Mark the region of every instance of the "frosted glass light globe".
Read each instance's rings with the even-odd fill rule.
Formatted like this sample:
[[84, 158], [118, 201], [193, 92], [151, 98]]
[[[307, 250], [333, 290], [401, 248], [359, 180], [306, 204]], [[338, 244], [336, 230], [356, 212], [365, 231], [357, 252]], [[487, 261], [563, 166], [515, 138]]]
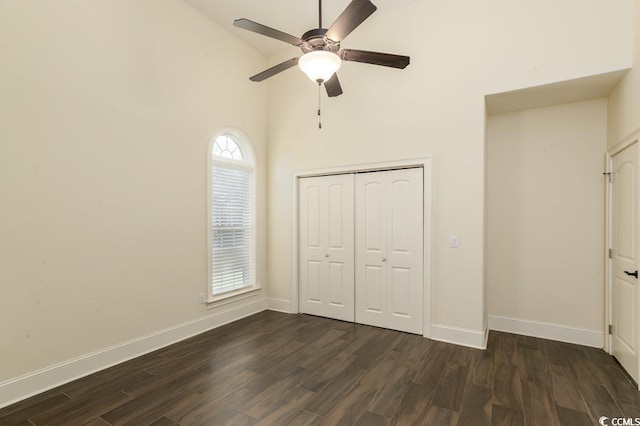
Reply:
[[318, 83], [322, 83], [330, 79], [333, 75], [341, 66], [341, 58], [336, 54], [329, 51], [318, 50], [305, 53], [299, 60], [298, 65], [303, 72], [313, 81]]

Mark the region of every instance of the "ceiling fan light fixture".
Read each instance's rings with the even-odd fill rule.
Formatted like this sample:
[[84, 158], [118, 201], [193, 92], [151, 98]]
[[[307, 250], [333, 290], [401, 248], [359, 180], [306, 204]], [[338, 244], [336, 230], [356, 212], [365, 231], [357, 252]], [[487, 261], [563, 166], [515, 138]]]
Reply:
[[322, 83], [329, 80], [340, 67], [342, 62], [339, 56], [332, 52], [324, 50], [316, 50], [304, 54], [299, 60], [298, 64], [301, 70], [313, 81], [318, 83]]

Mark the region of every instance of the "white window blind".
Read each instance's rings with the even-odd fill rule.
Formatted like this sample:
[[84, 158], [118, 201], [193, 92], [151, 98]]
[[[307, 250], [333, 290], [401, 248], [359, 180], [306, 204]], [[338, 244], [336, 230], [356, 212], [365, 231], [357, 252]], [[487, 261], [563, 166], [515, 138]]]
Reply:
[[232, 164], [214, 163], [212, 170], [212, 203], [211, 207], [212, 233], [212, 295], [218, 295], [254, 285], [253, 266], [253, 245], [254, 240], [252, 170], [245, 167], [239, 167]]

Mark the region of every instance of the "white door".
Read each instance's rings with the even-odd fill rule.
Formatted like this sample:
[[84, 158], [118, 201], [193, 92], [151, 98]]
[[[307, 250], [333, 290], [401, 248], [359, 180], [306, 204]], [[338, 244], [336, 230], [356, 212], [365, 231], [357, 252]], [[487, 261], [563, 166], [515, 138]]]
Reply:
[[611, 319], [613, 328], [612, 333], [612, 344], [613, 354], [632, 377], [638, 382], [638, 327], [640, 320], [638, 313], [638, 201], [638, 181], [637, 164], [638, 152], [637, 143], [612, 157], [612, 173], [613, 178], [611, 200], [612, 230], [612, 263], [611, 272], [612, 294], [612, 308]]
[[423, 173], [421, 168], [357, 174], [356, 179], [356, 284], [356, 322], [408, 332], [422, 334], [423, 266]]
[[353, 174], [298, 179], [299, 181], [299, 241], [300, 253], [299, 258], [300, 312], [354, 322], [354, 234], [353, 230], [354, 214]]

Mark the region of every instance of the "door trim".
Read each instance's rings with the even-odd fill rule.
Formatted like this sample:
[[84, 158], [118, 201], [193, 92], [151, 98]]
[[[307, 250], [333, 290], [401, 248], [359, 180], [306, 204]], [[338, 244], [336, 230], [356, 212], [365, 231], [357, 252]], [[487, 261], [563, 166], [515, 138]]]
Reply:
[[299, 260], [298, 227], [298, 201], [298, 178], [338, 174], [360, 173], [418, 167], [423, 169], [423, 285], [423, 336], [428, 338], [432, 336], [431, 322], [432, 310], [431, 304], [432, 280], [431, 238], [432, 232], [431, 224], [432, 220], [432, 160], [431, 156], [419, 158], [384, 162], [347, 165], [328, 168], [294, 171], [292, 175], [293, 213], [293, 262], [291, 294], [291, 305], [290, 312], [295, 314], [299, 313], [299, 293], [298, 264]]
[[605, 311], [603, 328], [605, 335], [604, 343], [605, 345], [604, 350], [611, 355], [613, 355], [612, 336], [609, 332], [609, 325], [612, 324], [612, 282], [611, 278], [612, 264], [612, 260], [609, 255], [612, 245], [612, 186], [611, 181], [607, 178], [612, 173], [613, 165], [612, 161], [614, 154], [607, 151], [605, 161], [605, 204], [605, 245], [604, 249], [605, 267], [605, 302], [604, 311]]
[[[612, 189], [611, 184], [607, 181], [605, 192], [606, 213], [605, 234], [605, 247], [604, 251], [605, 261], [605, 321], [604, 328], [606, 336], [605, 341], [605, 351], [613, 356], [613, 352], [612, 335], [608, 333], [608, 327], [612, 322], [612, 266], [612, 260], [609, 256], [609, 251], [612, 241]], [[606, 154], [606, 173], [611, 173], [613, 168], [613, 157], [631, 146], [640, 142], [640, 128], [635, 131], [626, 137], [619, 143], [609, 149]], [[638, 327], [637, 336], [637, 341], [640, 342], [640, 327]], [[637, 161], [640, 165], [640, 148]], [[639, 370], [640, 372], [640, 357], [638, 357]], [[638, 383], [638, 390], [640, 390], [640, 383]], [[640, 300], [638, 300], [638, 306], [640, 306]], [[640, 291], [638, 296], [640, 299]], [[637, 199], [640, 200], [640, 195]]]

